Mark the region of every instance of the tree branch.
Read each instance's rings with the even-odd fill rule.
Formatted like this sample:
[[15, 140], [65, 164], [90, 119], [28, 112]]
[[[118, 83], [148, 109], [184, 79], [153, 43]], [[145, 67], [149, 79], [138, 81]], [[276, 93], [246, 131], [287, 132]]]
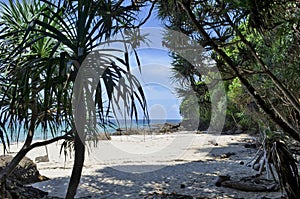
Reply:
[[249, 81], [245, 78], [243, 76], [235, 65], [229, 56], [221, 49], [218, 46], [212, 39], [209, 35], [199, 23], [196, 18], [192, 11], [189, 7], [185, 5], [180, 2], [178, 2], [186, 12], [189, 17], [193, 23], [195, 27], [199, 32], [202, 36], [220, 56], [228, 66], [232, 69], [236, 76], [240, 79], [241, 83], [245, 86], [248, 91], [255, 100], [256, 102], [268, 116], [293, 138], [298, 141], [300, 141], [300, 132], [292, 127], [291, 126], [286, 120], [284, 120], [277, 115], [274, 111], [275, 110], [270, 109], [267, 104], [263, 99], [257, 92], [255, 88], [251, 85]]
[[226, 12], [225, 16], [231, 26], [240, 38], [243, 43], [247, 46], [250, 51], [252, 55], [257, 61], [261, 67], [265, 70], [266, 74], [270, 77], [274, 84], [287, 98], [291, 103], [296, 110], [300, 113], [300, 105], [293, 94], [287, 90], [283, 83], [279, 81], [277, 77], [270, 71], [268, 67], [261, 58], [255, 50], [253, 46], [251, 44], [244, 36], [239, 30], [233, 23], [230, 18], [228, 14]]

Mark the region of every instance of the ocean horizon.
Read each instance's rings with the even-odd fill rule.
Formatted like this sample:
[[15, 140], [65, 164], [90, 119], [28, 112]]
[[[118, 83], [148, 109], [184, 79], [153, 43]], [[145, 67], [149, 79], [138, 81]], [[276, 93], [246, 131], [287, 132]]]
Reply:
[[[177, 118], [179, 119], [150, 119], [148, 124], [147, 120], [141, 119], [137, 120], [129, 120], [125, 121], [119, 120], [117, 123], [115, 119], [110, 121], [116, 124], [114, 127], [106, 127], [106, 129], [100, 128], [99, 129], [99, 133], [104, 132], [109, 133], [113, 133], [117, 131], [118, 129], [122, 129], [123, 130], [132, 128], [134, 129], [155, 128], [160, 125], [164, 125], [165, 123], [176, 124], [182, 122], [182, 119]], [[7, 132], [10, 137], [10, 143], [21, 142], [25, 141], [27, 133], [27, 130], [26, 130], [22, 128], [21, 129], [19, 133], [15, 132], [13, 132], [13, 136], [9, 135], [12, 133], [9, 129]], [[35, 134], [33, 140], [45, 140], [53, 138], [53, 135], [52, 135], [50, 130], [43, 132], [41, 127], [37, 127], [35, 131]], [[63, 133], [58, 131], [63, 131], [59, 129], [55, 136], [59, 136], [64, 134]], [[0, 144], [2, 144], [2, 141], [0, 141]]]

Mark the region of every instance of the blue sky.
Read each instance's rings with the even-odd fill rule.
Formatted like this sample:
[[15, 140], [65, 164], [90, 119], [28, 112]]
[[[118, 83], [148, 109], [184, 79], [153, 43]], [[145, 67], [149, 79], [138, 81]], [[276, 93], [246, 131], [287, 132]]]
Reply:
[[[181, 119], [179, 112], [180, 100], [176, 96], [174, 89], [176, 86], [171, 78], [172, 74], [171, 69], [171, 63], [172, 59], [169, 57], [167, 48], [161, 48], [155, 46], [160, 46], [161, 41], [159, 38], [161, 37], [161, 33], [157, 32], [158, 36], [157, 41], [153, 40], [153, 37], [149, 37], [152, 43], [149, 48], [143, 46], [137, 50], [141, 64], [142, 73], [140, 74], [139, 70], [134, 67], [133, 73], [138, 77], [146, 95], [150, 117], [150, 119]], [[154, 9], [150, 18], [141, 28], [142, 29], [146, 27], [150, 28], [150, 32], [153, 33], [152, 27], [163, 27], [162, 23], [157, 17], [157, 11]], [[146, 7], [143, 12], [138, 17], [143, 18], [148, 15], [149, 8]], [[148, 30], [144, 31], [147, 32]]]
[[[143, 26], [144, 27], [155, 27], [159, 26], [161, 27], [163, 26], [161, 21], [158, 19], [157, 14], [157, 10], [155, 9], [153, 9], [152, 13], [149, 19]], [[146, 17], [149, 11], [149, 8], [150, 6], [143, 8], [142, 12], [139, 14], [139, 18], [143, 19], [144, 18]]]
[[175, 83], [171, 79], [172, 73], [170, 64], [171, 60], [166, 50], [157, 49], [148, 49], [142, 49], [137, 51], [141, 60], [141, 74], [136, 66], [133, 72], [140, 81], [146, 95], [150, 117], [152, 119], [177, 119], [181, 118], [179, 111], [179, 106], [180, 102], [176, 95], [174, 91]]
[[[140, 29], [140, 35], [149, 34], [147, 38], [149, 44], [141, 44], [137, 50], [138, 56], [141, 63], [141, 74], [135, 60], [134, 54], [133, 53], [130, 59], [131, 61], [132, 73], [138, 78], [146, 96], [150, 118], [151, 119], [157, 119], [161, 120], [172, 119], [181, 119], [179, 111], [180, 101], [177, 97], [174, 89], [176, 86], [171, 79], [172, 74], [171, 69], [171, 59], [167, 48], [162, 46], [162, 40], [163, 34], [162, 30], [163, 26], [159, 19], [156, 16], [156, 11], [154, 11], [149, 19]], [[123, 43], [110, 43], [109, 46], [113, 48], [118, 48], [123, 51]], [[142, 19], [148, 14], [149, 9], [145, 8], [144, 12], [141, 13], [139, 17]], [[143, 115], [141, 110], [139, 110], [139, 119], [142, 119]], [[123, 55], [116, 52], [116, 55], [120, 57]], [[119, 34], [115, 39], [122, 38]], [[120, 115], [117, 116], [120, 120]]]

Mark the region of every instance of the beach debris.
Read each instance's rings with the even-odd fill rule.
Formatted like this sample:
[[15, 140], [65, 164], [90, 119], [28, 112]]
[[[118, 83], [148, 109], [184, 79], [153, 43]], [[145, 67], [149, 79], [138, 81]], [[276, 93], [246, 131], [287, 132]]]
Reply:
[[214, 146], [218, 146], [218, 144], [216, 140], [214, 139], [212, 140], [208, 140], [208, 143], [214, 145]]
[[270, 191], [278, 191], [279, 189], [279, 185], [275, 183], [274, 183], [270, 185], [261, 184], [257, 184], [249, 182], [233, 181], [226, 181], [220, 184], [224, 187], [226, 187], [231, 188], [243, 191], [261, 192]]
[[230, 176], [226, 175], [219, 175], [215, 181], [214, 183], [216, 187], [217, 186], [220, 187], [222, 183], [223, 182], [229, 180], [230, 180]]
[[265, 179], [261, 178], [259, 178], [256, 176], [246, 177], [242, 178], [239, 180], [231, 180], [229, 176], [223, 175], [222, 176], [218, 176], [218, 177], [215, 182], [215, 185], [218, 186], [226, 187], [243, 191], [260, 192], [265, 192], [278, 191], [280, 187], [279, 184], [272, 180]]
[[247, 143], [243, 145], [245, 146], [243, 147], [248, 148], [257, 148], [257, 144], [255, 143]]
[[45, 156], [38, 156], [35, 158], [35, 162], [37, 163], [42, 162], [49, 162], [49, 158], [48, 155], [43, 155]]
[[237, 154], [233, 152], [228, 152], [223, 154], [219, 157], [222, 159], [229, 158], [231, 156]]

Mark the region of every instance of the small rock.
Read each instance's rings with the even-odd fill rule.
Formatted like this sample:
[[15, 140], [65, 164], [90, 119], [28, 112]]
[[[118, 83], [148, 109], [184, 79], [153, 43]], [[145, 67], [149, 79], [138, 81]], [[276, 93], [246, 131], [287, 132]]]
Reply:
[[[46, 177], [41, 175], [40, 174], [35, 163], [30, 159], [28, 157], [24, 157], [19, 163], [14, 170], [10, 176], [10, 178], [20, 181], [23, 184], [29, 184], [42, 181], [44, 181], [50, 179]], [[9, 162], [13, 160], [13, 156], [9, 155], [1, 155], [0, 158], [0, 170], [5, 166], [9, 164]]]
[[230, 176], [226, 175], [219, 175], [215, 181], [214, 185], [215, 183], [215, 187], [216, 186], [220, 187], [222, 182], [229, 180], [230, 180]]
[[260, 167], [260, 163], [257, 163], [253, 165], [253, 169], [257, 171], [259, 171]]
[[181, 188], [185, 188], [187, 186], [185, 184], [181, 184], [180, 187]]
[[35, 158], [35, 162], [37, 163], [42, 162], [49, 162], [49, 158], [48, 155], [44, 155], [46, 156], [39, 156]]
[[216, 140], [210, 140], [207, 142], [215, 146], [218, 146], [218, 142], [217, 144]]
[[239, 164], [241, 165], [244, 165], [244, 162], [242, 161], [241, 160]]
[[243, 147], [248, 148], [257, 148], [257, 145], [254, 143], [247, 143], [243, 145], [245, 146]]

